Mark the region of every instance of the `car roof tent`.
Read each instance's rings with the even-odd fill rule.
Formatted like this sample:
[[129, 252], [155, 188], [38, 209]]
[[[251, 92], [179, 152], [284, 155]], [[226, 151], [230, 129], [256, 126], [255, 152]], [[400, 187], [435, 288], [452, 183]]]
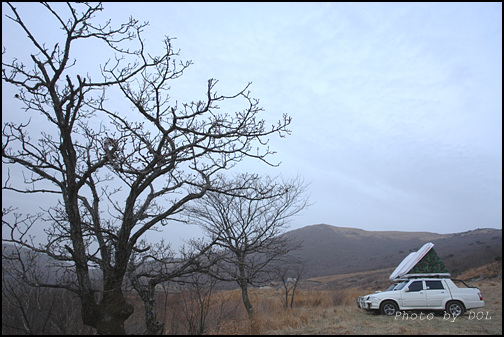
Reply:
[[390, 276], [389, 280], [393, 282], [406, 279], [418, 277], [449, 277], [451, 276], [447, 269], [433, 248], [434, 244], [430, 242], [424, 245], [416, 252], [410, 253], [398, 266]]

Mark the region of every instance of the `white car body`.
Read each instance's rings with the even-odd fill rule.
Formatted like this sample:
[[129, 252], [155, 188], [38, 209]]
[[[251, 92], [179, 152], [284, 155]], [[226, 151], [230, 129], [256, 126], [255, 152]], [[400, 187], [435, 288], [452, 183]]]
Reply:
[[358, 297], [357, 304], [362, 309], [379, 311], [383, 314], [392, 316], [401, 310], [420, 310], [439, 311], [444, 310], [453, 316], [457, 316], [463, 314], [467, 310], [483, 307], [484, 303], [480, 290], [476, 288], [458, 288], [451, 279], [443, 278], [416, 278], [404, 280], [393, 287], [390, 287], [385, 291]]

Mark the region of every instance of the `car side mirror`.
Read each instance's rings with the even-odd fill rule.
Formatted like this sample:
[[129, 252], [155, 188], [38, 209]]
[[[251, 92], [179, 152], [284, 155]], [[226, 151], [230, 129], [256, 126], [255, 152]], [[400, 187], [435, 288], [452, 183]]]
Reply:
[[407, 287], [403, 288], [405, 289], [405, 292], [409, 292], [409, 288]]

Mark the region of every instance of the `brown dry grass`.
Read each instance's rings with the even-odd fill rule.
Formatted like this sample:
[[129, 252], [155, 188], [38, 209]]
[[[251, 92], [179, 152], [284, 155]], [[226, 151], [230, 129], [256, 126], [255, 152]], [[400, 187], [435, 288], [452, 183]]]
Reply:
[[[313, 288], [297, 289], [293, 308], [284, 309], [284, 294], [280, 288], [249, 289], [249, 295], [255, 311], [254, 321], [250, 323], [242, 302], [240, 290], [220, 291], [213, 294], [204, 334], [218, 335], [222, 334], [233, 335], [250, 334], [273, 335], [294, 335], [347, 334], [441, 334], [489, 334], [502, 335], [502, 261], [466, 272], [457, 278], [467, 280], [474, 280], [469, 285], [478, 287], [482, 292], [485, 303], [485, 308], [472, 310], [452, 321], [444, 318], [443, 314], [425, 316], [414, 316], [410, 311], [407, 319], [383, 316], [364, 311], [356, 307], [356, 297], [384, 289], [381, 276], [382, 270], [372, 274], [373, 281], [367, 281], [367, 286], [363, 286], [366, 274], [347, 275], [343, 278], [338, 276], [320, 278]], [[165, 311], [159, 311], [160, 315], [165, 317], [166, 327], [165, 334], [186, 334], [185, 318], [182, 312], [180, 295], [172, 294]], [[138, 310], [138, 321], [130, 323], [138, 327], [131, 332], [141, 333], [142, 310]], [[329, 290], [321, 287], [334, 285], [340, 288]], [[336, 283], [342, 279], [354, 282]], [[353, 284], [354, 288], [347, 285]]]
[[[212, 334], [252, 334], [275, 335], [292, 335], [303, 334], [308, 335], [331, 334], [479, 334], [502, 334], [502, 285], [501, 278], [494, 278], [475, 282], [471, 285], [479, 287], [483, 294], [485, 301], [485, 307], [467, 312], [462, 317], [458, 317], [455, 321], [446, 319], [442, 315], [429, 315], [423, 314], [421, 321], [419, 316], [414, 319], [412, 314], [406, 319], [384, 316], [366, 312], [358, 308], [355, 303], [355, 297], [371, 292], [369, 288], [365, 290], [353, 288], [342, 290], [300, 290], [295, 299], [295, 307], [291, 309], [283, 309], [280, 297], [280, 292], [273, 289], [251, 289], [251, 298], [256, 311], [255, 321], [252, 327], [244, 315], [236, 320], [228, 320], [217, 329], [208, 332]], [[233, 296], [233, 300], [239, 300], [239, 296]]]
[[502, 274], [502, 261], [495, 261], [495, 262], [476, 268], [469, 269], [457, 277], [457, 279], [468, 280], [480, 278], [492, 278], [497, 277]]

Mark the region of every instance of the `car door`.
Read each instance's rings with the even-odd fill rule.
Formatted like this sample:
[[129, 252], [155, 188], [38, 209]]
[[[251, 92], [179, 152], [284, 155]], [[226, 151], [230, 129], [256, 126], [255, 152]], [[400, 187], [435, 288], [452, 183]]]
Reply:
[[426, 293], [424, 288], [423, 281], [413, 281], [408, 285], [404, 291], [403, 296], [403, 307], [408, 308], [426, 308], [428, 304], [427, 305], [427, 300]]
[[443, 306], [443, 302], [446, 298], [450, 296], [449, 292], [444, 286], [442, 280], [425, 280], [425, 291], [427, 296], [428, 308], [439, 308]]

